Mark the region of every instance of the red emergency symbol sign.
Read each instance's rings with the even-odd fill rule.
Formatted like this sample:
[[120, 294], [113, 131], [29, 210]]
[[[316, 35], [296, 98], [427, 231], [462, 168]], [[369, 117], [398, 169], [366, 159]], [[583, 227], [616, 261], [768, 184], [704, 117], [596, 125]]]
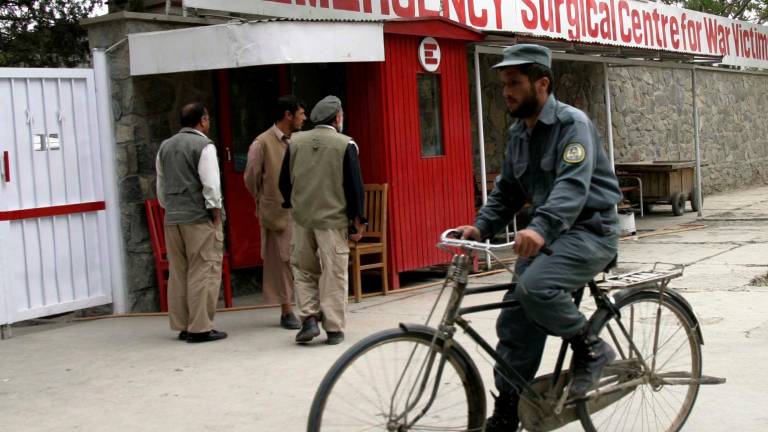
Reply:
[[435, 72], [439, 68], [441, 57], [440, 47], [437, 41], [431, 37], [425, 37], [421, 42], [419, 48], [419, 60], [422, 67], [428, 72]]

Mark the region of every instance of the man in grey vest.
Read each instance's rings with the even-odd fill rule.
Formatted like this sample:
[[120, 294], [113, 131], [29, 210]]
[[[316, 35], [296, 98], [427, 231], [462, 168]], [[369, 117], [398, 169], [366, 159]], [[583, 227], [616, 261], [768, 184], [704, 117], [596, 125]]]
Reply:
[[287, 329], [299, 329], [301, 325], [293, 312], [294, 292], [292, 273], [290, 262], [290, 248], [292, 233], [292, 222], [290, 210], [282, 207], [283, 200], [278, 187], [279, 175], [291, 135], [302, 128], [306, 118], [304, 103], [291, 94], [277, 99], [273, 126], [258, 136], [250, 146], [244, 177], [246, 187], [256, 202], [256, 213], [260, 221], [261, 235], [261, 254], [263, 261], [263, 292], [266, 303], [279, 303], [281, 307], [280, 326]]
[[210, 127], [208, 111], [202, 103], [192, 103], [183, 107], [181, 114], [181, 131], [161, 144], [156, 160], [157, 180], [157, 194], [160, 204], [165, 210], [165, 236], [169, 265], [168, 298], [170, 327], [180, 332], [177, 338], [192, 343], [213, 341], [226, 338], [228, 334], [213, 329], [213, 320], [220, 290], [223, 253], [222, 202], [219, 169], [215, 145], [207, 136]]
[[296, 337], [296, 343], [307, 343], [319, 335], [318, 321], [322, 321], [323, 328], [327, 331], [327, 344], [337, 344], [343, 341], [347, 315], [349, 239], [359, 242], [365, 222], [363, 213], [364, 197], [357, 146], [351, 137], [342, 134], [344, 118], [340, 100], [334, 96], [328, 96], [316, 104], [309, 118], [316, 126], [312, 131], [294, 133], [283, 163], [279, 183], [286, 207], [292, 207], [294, 226], [291, 261], [302, 327]]
[[[556, 100], [552, 94], [551, 55], [549, 49], [536, 45], [520, 44], [505, 49], [502, 62], [496, 65], [503, 87], [503, 95], [511, 114], [519, 120], [510, 128], [502, 171], [487, 202], [479, 211], [474, 226], [459, 227], [464, 237], [479, 240], [491, 237], [509, 223], [516, 212], [529, 202], [532, 218], [528, 227], [518, 232], [515, 238], [515, 250], [519, 257], [515, 267], [516, 279], [504, 299], [519, 301], [515, 306], [502, 310], [497, 322], [498, 345], [496, 351], [528, 381], [534, 378], [542, 357], [546, 335], [555, 335], [569, 341], [573, 351], [573, 371], [569, 389], [571, 397], [582, 397], [599, 378], [603, 368], [616, 356], [611, 347], [590, 331], [585, 318], [573, 302], [571, 292], [583, 286], [615, 258], [618, 247], [618, 219], [615, 208], [621, 197], [617, 180], [593, 124], [583, 112]], [[517, 431], [519, 394], [514, 390], [520, 383], [509, 383], [497, 372], [496, 385], [499, 392], [493, 415], [486, 423], [485, 432]], [[539, 253], [546, 244], [552, 250], [551, 256]]]

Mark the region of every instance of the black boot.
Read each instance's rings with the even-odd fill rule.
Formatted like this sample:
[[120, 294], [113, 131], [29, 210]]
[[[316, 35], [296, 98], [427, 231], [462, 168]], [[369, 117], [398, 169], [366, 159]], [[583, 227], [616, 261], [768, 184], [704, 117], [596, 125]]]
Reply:
[[309, 342], [320, 334], [319, 328], [317, 324], [317, 318], [313, 316], [310, 316], [304, 320], [304, 321], [300, 331], [296, 334], [295, 341], [298, 343], [307, 343]]
[[613, 349], [604, 341], [597, 336], [587, 331], [586, 327], [582, 332], [569, 340], [573, 351], [573, 357], [572, 378], [569, 393], [570, 398], [581, 398], [599, 382], [604, 367], [615, 359], [616, 355]]
[[196, 333], [188, 332], [186, 341], [189, 343], [201, 343], [226, 339], [228, 335], [226, 332], [214, 330], [207, 331], [209, 332]]
[[280, 326], [285, 329], [297, 330], [301, 328], [301, 323], [295, 315], [291, 312], [285, 314], [281, 314], [280, 321]]
[[519, 396], [516, 392], [510, 393], [502, 392], [497, 396], [493, 395], [495, 401], [493, 415], [486, 420], [485, 428], [485, 432], [513, 432], [517, 431], [519, 423], [518, 414], [518, 408]]

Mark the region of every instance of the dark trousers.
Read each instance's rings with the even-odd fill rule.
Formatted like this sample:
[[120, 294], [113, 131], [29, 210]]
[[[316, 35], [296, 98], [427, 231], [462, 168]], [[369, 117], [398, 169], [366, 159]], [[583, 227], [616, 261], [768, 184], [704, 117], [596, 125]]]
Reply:
[[[504, 300], [517, 300], [517, 304], [512, 307], [503, 309], [498, 317], [496, 328], [499, 341], [496, 351], [529, 382], [534, 378], [540, 364], [547, 334], [567, 338], [575, 336], [585, 325], [586, 319], [573, 302], [571, 293], [585, 285], [608, 265], [615, 256], [618, 248], [618, 237], [613, 226], [597, 227], [578, 224], [558, 238], [551, 246], [553, 253], [549, 256], [541, 254], [531, 259], [519, 259], [515, 266], [516, 277], [511, 289], [504, 295]], [[515, 387], [495, 370], [496, 387], [501, 392], [511, 392]]]

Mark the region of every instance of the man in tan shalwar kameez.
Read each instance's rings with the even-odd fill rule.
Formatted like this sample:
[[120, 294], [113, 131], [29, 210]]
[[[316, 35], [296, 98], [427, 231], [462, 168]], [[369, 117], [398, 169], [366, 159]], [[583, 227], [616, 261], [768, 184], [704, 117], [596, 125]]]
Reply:
[[283, 159], [292, 133], [301, 129], [306, 118], [304, 103], [292, 95], [286, 95], [277, 100], [274, 118], [275, 124], [256, 138], [249, 149], [244, 177], [245, 185], [256, 202], [256, 215], [259, 219], [261, 227], [261, 253], [263, 260], [263, 293], [267, 303], [279, 303], [281, 307], [280, 325], [287, 329], [299, 329], [301, 325], [293, 312], [294, 290], [290, 262], [290, 250], [292, 231], [292, 222], [290, 210], [282, 207], [283, 200], [277, 185]]

